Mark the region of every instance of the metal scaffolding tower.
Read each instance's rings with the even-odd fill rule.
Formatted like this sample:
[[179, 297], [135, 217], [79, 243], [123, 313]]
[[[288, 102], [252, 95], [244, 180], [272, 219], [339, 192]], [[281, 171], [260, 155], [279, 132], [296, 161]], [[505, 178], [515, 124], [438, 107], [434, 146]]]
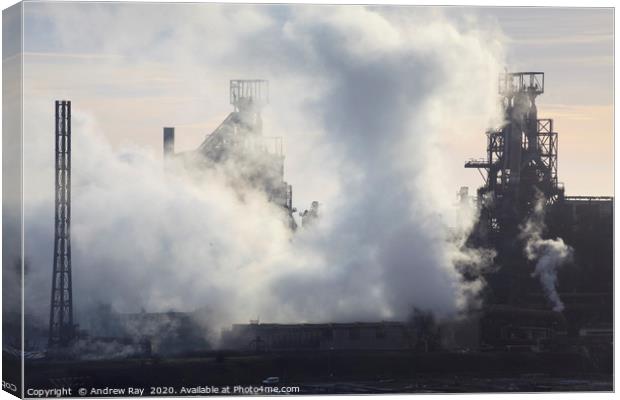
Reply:
[[65, 347], [75, 338], [75, 327], [73, 319], [72, 281], [71, 272], [71, 247], [70, 240], [71, 204], [71, 101], [55, 101], [55, 220], [54, 253], [49, 333], [49, 347]]
[[174, 128], [164, 128], [164, 159], [173, 160], [191, 168], [195, 171], [211, 169], [219, 165], [233, 166], [234, 173], [228, 177], [235, 182], [233, 186], [252, 187], [265, 193], [269, 201], [283, 208], [288, 215], [287, 219], [290, 227], [295, 230], [296, 224], [292, 214], [296, 211], [292, 204], [292, 186], [284, 180], [284, 154], [282, 136], [263, 136], [262, 109], [269, 104], [269, 82], [265, 80], [249, 80], [238, 79], [229, 81], [229, 101], [234, 109], [212, 133], [208, 134], [196, 150], [185, 152], [174, 152]]
[[[464, 168], [476, 168], [481, 172], [486, 184], [477, 192], [481, 206], [481, 220], [486, 222], [487, 233], [492, 236], [506, 230], [515, 231], [525, 216], [529, 214], [539, 193], [543, 195], [547, 204], [556, 203], [563, 195], [563, 189], [557, 178], [557, 133], [553, 131], [553, 119], [538, 119], [535, 99], [544, 92], [544, 72], [528, 72], [506, 73], [500, 75], [498, 91], [502, 99], [502, 104], [506, 123], [498, 129], [487, 132], [487, 159], [467, 161]], [[483, 169], [487, 174], [482, 174]]]

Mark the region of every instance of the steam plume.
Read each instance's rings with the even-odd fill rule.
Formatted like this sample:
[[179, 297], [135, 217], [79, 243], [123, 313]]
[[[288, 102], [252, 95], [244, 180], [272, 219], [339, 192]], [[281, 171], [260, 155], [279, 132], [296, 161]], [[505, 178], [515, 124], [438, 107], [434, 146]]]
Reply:
[[[479, 292], [482, 282], [463, 282], [455, 264], [483, 265], [489, 257], [462, 246], [471, 221], [454, 228], [453, 192], [458, 185], [450, 171], [462, 170], [461, 155], [446, 154], [486, 128], [498, 117], [495, 79], [501, 67], [501, 45], [478, 26], [457, 24], [439, 13], [423, 9], [380, 9], [361, 7], [258, 7], [234, 5], [234, 13], [225, 5], [109, 4], [94, 9], [81, 5], [39, 6], [58, 22], [49, 35], [90, 37], [88, 43], [103, 43], [99, 50], [121, 55], [112, 60], [100, 59], [89, 67], [88, 80], [81, 81], [85, 65], [66, 61], [48, 86], [44, 80], [58, 65], [29, 63], [26, 67], [26, 94], [25, 182], [26, 245], [32, 268], [26, 287], [27, 305], [45, 321], [49, 298], [51, 245], [53, 236], [53, 140], [50, 110], [53, 99], [62, 95], [73, 100], [73, 206], [72, 235], [75, 299], [81, 319], [102, 302], [122, 312], [208, 309], [208, 325], [216, 328], [257, 318], [272, 322], [337, 321], [404, 319], [414, 307], [445, 315], [453, 314]], [[312, 227], [292, 235], [282, 220], [282, 213], [253, 187], [232, 187], [220, 169], [208, 170], [200, 179], [182, 172], [164, 174], [160, 154], [161, 127], [186, 116], [186, 105], [174, 110], [170, 98], [188, 96], [200, 111], [197, 118], [213, 118], [208, 110], [227, 111], [225, 90], [211, 90], [208, 97], [196, 93], [201, 86], [225, 85], [231, 77], [265, 78], [271, 81], [271, 104], [263, 116], [266, 134], [283, 136], [286, 146], [285, 179], [294, 185], [296, 207], [307, 207], [313, 199], [321, 202], [321, 218]], [[110, 90], [82, 91], [95, 73], [121, 80], [117, 98], [91, 99]], [[150, 94], [144, 118], [133, 120], [143, 110], [130, 100], [141, 89]], [[162, 79], [127, 83], [126, 76], [146, 76], [155, 62]], [[134, 146], [130, 143], [147, 124], [149, 146]], [[112, 122], [99, 114], [117, 102], [121, 104]], [[210, 77], [175, 86], [168, 82], [206, 75]], [[105, 29], [99, 32], [87, 22], [96, 18]], [[71, 54], [73, 40], [59, 40]], [[109, 31], [137, 33], [118, 37]], [[138, 51], [145, 42], [153, 45], [145, 52]], [[203, 139], [196, 135], [193, 148]]]
[[535, 271], [531, 275], [538, 278], [548, 299], [553, 306], [553, 310], [559, 312], [564, 311], [564, 305], [557, 291], [558, 281], [557, 271], [565, 263], [571, 261], [573, 254], [573, 249], [569, 246], [565, 244], [561, 238], [551, 239], [543, 239], [543, 233], [545, 228], [544, 219], [545, 212], [544, 207], [544, 197], [539, 192], [533, 212], [521, 229], [521, 237], [527, 241], [524, 250], [526, 257], [531, 261], [536, 261]]

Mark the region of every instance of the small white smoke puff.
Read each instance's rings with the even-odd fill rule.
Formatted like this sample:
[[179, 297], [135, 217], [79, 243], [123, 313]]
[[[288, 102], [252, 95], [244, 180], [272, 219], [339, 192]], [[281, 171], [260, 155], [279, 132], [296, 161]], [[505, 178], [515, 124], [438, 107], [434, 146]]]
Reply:
[[524, 251], [527, 258], [531, 261], [537, 260], [535, 270], [531, 275], [539, 278], [547, 297], [553, 305], [553, 310], [559, 312], [564, 311], [564, 305], [557, 291], [558, 282], [557, 271], [563, 264], [570, 261], [573, 255], [573, 249], [569, 246], [565, 244], [561, 238], [551, 239], [543, 239], [542, 234], [545, 227], [544, 220], [544, 197], [540, 193], [537, 198], [533, 213], [522, 227], [521, 238], [526, 239], [526, 245]]

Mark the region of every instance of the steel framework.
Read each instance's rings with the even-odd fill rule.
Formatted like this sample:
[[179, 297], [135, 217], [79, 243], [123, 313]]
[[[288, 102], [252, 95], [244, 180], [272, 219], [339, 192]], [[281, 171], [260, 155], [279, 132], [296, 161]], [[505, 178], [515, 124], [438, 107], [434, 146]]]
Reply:
[[498, 92], [500, 95], [508, 97], [520, 92], [533, 92], [536, 96], [544, 93], [544, 72], [525, 72], [509, 73], [507, 72], [500, 75], [498, 81]]
[[49, 347], [67, 346], [75, 337], [75, 327], [73, 319], [72, 279], [71, 270], [71, 238], [70, 234], [71, 212], [71, 101], [55, 101], [55, 221], [54, 254], [49, 331]]
[[478, 190], [481, 213], [481, 220], [487, 224], [487, 233], [494, 234], [498, 233], [503, 229], [515, 230], [524, 216], [530, 212], [538, 194], [542, 192], [548, 204], [556, 202], [563, 194], [563, 189], [558, 181], [557, 167], [558, 135], [553, 131], [553, 119], [537, 119], [536, 97], [544, 92], [544, 72], [528, 72], [510, 73], [506, 72], [499, 77], [498, 92], [502, 98], [505, 119], [506, 123], [498, 129], [486, 132], [487, 140], [486, 159], [472, 160], [465, 163], [465, 168], [477, 168], [485, 181], [484, 186]]
[[541, 178], [549, 180], [553, 185], [558, 186], [557, 164], [558, 146], [557, 132], [553, 131], [553, 119], [538, 119], [538, 149], [540, 158], [542, 165], [541, 172], [545, 172]]
[[237, 111], [247, 105], [247, 101], [251, 101], [256, 105], [261, 107], [269, 103], [269, 82], [266, 80], [244, 80], [238, 79], [230, 81], [230, 104], [234, 106], [236, 111]]
[[294, 209], [292, 203], [293, 188], [284, 179], [284, 154], [282, 136], [263, 136], [262, 110], [269, 102], [269, 82], [265, 80], [246, 80], [236, 79], [229, 82], [229, 100], [234, 109], [212, 133], [206, 136], [204, 140], [190, 158], [193, 163], [207, 167], [224, 163], [235, 164], [237, 171], [242, 172], [234, 178], [240, 178], [245, 180], [247, 184], [265, 191], [269, 200], [285, 209], [289, 217], [290, 227], [296, 227], [293, 215]]

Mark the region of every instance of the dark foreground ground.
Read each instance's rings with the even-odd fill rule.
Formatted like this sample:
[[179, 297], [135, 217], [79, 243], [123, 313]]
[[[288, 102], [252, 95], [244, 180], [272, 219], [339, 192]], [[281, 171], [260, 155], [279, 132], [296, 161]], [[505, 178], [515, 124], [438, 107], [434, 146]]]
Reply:
[[[166, 359], [137, 359], [110, 361], [29, 361], [26, 365], [26, 389], [73, 388], [71, 395], [79, 396], [78, 389], [125, 389], [124, 395], [137, 395], [126, 390], [131, 387], [144, 389], [143, 395], [198, 395], [213, 394], [214, 387], [221, 391], [228, 385], [232, 394], [244, 394], [248, 387], [266, 386], [261, 382], [268, 377], [279, 377], [280, 383], [274, 386], [299, 387], [294, 393], [306, 394], [329, 393], [412, 393], [435, 392], [453, 393], [476, 392], [493, 392], [604, 391], [613, 391], [612, 361], [594, 362], [589, 358], [575, 353], [425, 353], [383, 351], [379, 352], [314, 352], [256, 354], [216, 353], [184, 358]], [[96, 393], [99, 397], [111, 394], [105, 391]]]

